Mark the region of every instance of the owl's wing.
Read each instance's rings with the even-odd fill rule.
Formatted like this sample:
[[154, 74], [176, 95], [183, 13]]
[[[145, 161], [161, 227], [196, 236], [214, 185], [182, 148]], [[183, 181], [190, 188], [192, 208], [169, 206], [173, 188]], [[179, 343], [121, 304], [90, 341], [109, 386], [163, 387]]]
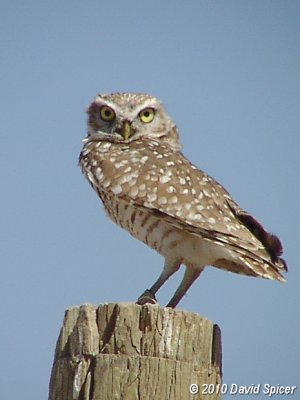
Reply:
[[[276, 270], [287, 271], [287, 266], [284, 260], [279, 257], [282, 253], [282, 246], [277, 236], [266, 231], [259, 222], [255, 220], [252, 216], [245, 212], [239, 216], [237, 215], [245, 225], [240, 228], [239, 233], [230, 233], [222, 231], [219, 229], [209, 229], [198, 221], [194, 222], [172, 215], [172, 211], [165, 212], [160, 209], [143, 204], [138, 201], [133, 203], [131, 199], [126, 196], [122, 196], [122, 200], [132, 204], [138, 209], [149, 212], [154, 216], [168, 222], [171, 225], [181, 230], [183, 230], [197, 236], [200, 236], [206, 240], [225, 245], [233, 249], [238, 253], [254, 261], [263, 261], [273, 267], [276, 266]], [[244, 229], [250, 230], [248, 233]]]

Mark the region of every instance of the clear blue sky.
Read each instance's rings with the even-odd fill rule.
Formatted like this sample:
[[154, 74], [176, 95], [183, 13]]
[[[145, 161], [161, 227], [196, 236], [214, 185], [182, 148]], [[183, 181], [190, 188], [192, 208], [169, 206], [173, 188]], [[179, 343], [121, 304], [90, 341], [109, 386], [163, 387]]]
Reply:
[[[290, 270], [286, 284], [244, 277], [208, 268], [180, 304], [181, 308], [199, 313], [219, 324], [222, 330], [224, 382], [247, 385], [261, 383], [299, 385], [299, 288], [300, 268], [299, 264], [300, 136], [300, 2], [288, 0], [208, 1], [76, 1], [4, 1], [0, 5], [1, 22], [0, 31], [1, 50], [0, 69], [1, 134], [0, 159], [1, 189], [1, 261], [0, 306], [1, 320], [0, 343], [1, 350], [0, 383], [2, 398], [39, 400], [46, 397], [56, 341], [66, 307], [89, 302], [97, 304], [105, 302], [134, 301], [156, 278], [162, 269], [163, 258], [112, 224], [105, 215], [97, 197], [83, 177], [77, 165], [77, 160], [86, 131], [85, 107], [97, 92], [138, 91], [151, 93], [160, 98], [180, 128], [184, 152], [188, 158], [223, 184], [238, 202], [281, 238]], [[157, 293], [162, 306], [169, 300], [181, 277], [179, 273]]]

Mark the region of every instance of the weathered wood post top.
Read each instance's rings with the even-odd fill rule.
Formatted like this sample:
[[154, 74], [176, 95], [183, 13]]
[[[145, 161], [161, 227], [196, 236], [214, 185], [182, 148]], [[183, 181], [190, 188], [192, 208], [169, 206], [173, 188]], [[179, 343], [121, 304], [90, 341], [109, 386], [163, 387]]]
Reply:
[[[216, 388], [221, 385], [221, 338], [220, 329], [210, 321], [194, 313], [146, 304], [142, 306], [131, 303], [113, 303], [97, 306], [87, 304], [71, 308], [67, 310], [57, 343], [50, 383], [49, 400], [110, 400], [114, 399], [133, 400], [155, 400], [220, 399], [221, 395]], [[204, 394], [208, 384], [215, 389], [212, 394]]]

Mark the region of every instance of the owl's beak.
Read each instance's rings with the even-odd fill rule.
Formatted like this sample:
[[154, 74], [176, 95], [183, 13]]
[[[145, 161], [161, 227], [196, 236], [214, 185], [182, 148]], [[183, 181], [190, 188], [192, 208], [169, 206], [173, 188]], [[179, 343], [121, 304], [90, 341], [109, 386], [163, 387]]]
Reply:
[[122, 124], [121, 132], [120, 132], [123, 137], [126, 141], [132, 136], [133, 132], [133, 130], [130, 122], [128, 121], [124, 121], [123, 126]]

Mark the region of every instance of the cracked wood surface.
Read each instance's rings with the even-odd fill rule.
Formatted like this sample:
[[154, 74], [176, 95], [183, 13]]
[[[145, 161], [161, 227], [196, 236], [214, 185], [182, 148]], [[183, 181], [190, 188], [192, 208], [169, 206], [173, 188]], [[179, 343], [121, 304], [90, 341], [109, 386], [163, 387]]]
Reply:
[[[66, 311], [62, 329], [57, 342], [49, 389], [49, 400], [169, 400], [206, 399], [213, 400], [222, 398], [220, 394], [202, 395], [203, 384], [214, 384], [216, 389], [221, 382], [221, 335], [219, 327], [208, 320], [194, 313], [146, 304], [142, 306], [131, 303], [112, 303], [96, 306], [87, 304], [71, 308]], [[191, 384], [199, 385], [199, 394], [191, 394], [189, 388]]]

